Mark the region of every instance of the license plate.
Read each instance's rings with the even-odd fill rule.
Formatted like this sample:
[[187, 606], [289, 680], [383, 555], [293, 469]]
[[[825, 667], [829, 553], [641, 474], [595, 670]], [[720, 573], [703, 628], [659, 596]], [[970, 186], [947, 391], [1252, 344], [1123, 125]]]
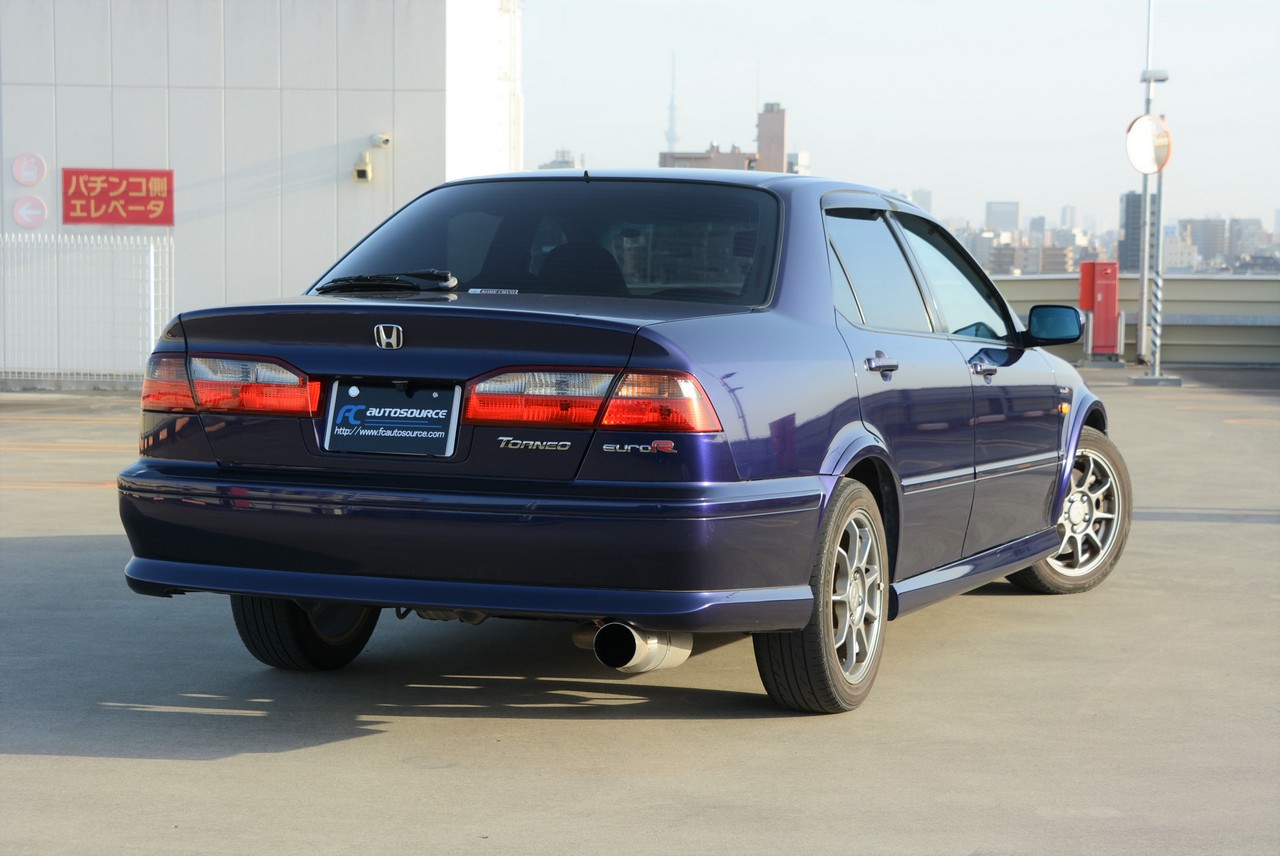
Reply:
[[343, 452], [448, 457], [453, 455], [461, 394], [461, 387], [426, 387], [381, 385], [339, 380], [333, 385], [326, 422], [325, 449], [334, 452]]

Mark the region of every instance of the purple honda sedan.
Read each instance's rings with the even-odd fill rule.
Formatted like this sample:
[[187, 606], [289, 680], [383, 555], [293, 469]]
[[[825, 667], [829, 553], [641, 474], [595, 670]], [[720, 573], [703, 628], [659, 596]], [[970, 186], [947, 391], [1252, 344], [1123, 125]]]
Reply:
[[181, 313], [165, 331], [146, 367], [139, 460], [119, 475], [120, 512], [134, 552], [125, 574], [135, 592], [160, 596], [202, 591], [229, 595], [235, 625], [248, 651], [268, 665], [294, 670], [338, 669], [360, 654], [385, 607], [398, 616], [473, 623], [504, 617], [566, 621], [566, 635], [607, 665], [631, 673], [680, 665], [701, 633], [750, 633], [763, 686], [776, 703], [798, 711], [846, 712], [866, 698], [880, 664], [888, 623], [901, 614], [1004, 576], [1034, 592], [1067, 593], [1091, 589], [1111, 572], [1125, 545], [1133, 500], [1124, 461], [1109, 439], [1106, 410], [1069, 365], [1041, 349], [1080, 337], [1080, 315], [1073, 307], [1040, 305], [1021, 322], [969, 256], [938, 223], [903, 199], [867, 187], [792, 175], [672, 170], [631, 173], [550, 172], [453, 182], [429, 191], [388, 219], [298, 298]]

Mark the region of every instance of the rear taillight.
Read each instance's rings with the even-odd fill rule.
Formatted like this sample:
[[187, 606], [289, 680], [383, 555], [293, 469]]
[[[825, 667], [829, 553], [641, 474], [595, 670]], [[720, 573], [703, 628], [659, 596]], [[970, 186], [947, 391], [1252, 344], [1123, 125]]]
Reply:
[[711, 404], [697, 380], [685, 372], [627, 371], [610, 394], [618, 372], [533, 369], [505, 372], [472, 382], [467, 388], [464, 421], [470, 424], [626, 430], [654, 430], [668, 432], [720, 432], [721, 425]]
[[196, 410], [187, 372], [185, 356], [177, 355], [153, 354], [147, 362], [142, 389], [142, 410], [147, 411], [170, 412], [192, 412]]
[[219, 412], [290, 416], [315, 416], [319, 411], [320, 383], [289, 367], [271, 361], [217, 357], [187, 357], [155, 353], [148, 361], [142, 390], [142, 410], [147, 411], [172, 412]]
[[503, 373], [473, 382], [468, 388], [463, 419], [472, 424], [518, 424], [529, 426], [590, 428], [594, 426], [616, 372], [530, 370]]
[[308, 380], [305, 375], [281, 364], [259, 360], [216, 357], [192, 357], [189, 361], [189, 370], [197, 406], [202, 411], [291, 416], [315, 416], [319, 410], [320, 382]]
[[673, 432], [720, 432], [722, 428], [717, 416], [703, 389], [694, 377], [682, 373], [627, 372], [614, 390], [600, 423], [600, 427], [621, 430], [655, 430]]

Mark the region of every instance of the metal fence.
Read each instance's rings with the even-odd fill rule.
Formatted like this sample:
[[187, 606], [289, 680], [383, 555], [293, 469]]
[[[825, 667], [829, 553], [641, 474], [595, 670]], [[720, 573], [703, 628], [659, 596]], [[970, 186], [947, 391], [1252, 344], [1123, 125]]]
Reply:
[[29, 234], [0, 234], [0, 380], [36, 385], [63, 384], [87, 386], [138, 382], [151, 347], [173, 312], [173, 240], [168, 236]]
[[[1177, 274], [1164, 276], [1162, 363], [1280, 366], [1280, 277], [1273, 275], [1218, 275]], [[993, 279], [1015, 311], [1024, 316], [1031, 306], [1038, 303], [1079, 304], [1079, 274], [1011, 277], [998, 276]], [[1140, 289], [1137, 275], [1125, 274], [1120, 277], [1120, 307], [1127, 320], [1123, 358], [1135, 363], [1140, 310]], [[1066, 359], [1078, 359], [1083, 355], [1080, 344], [1052, 349]]]

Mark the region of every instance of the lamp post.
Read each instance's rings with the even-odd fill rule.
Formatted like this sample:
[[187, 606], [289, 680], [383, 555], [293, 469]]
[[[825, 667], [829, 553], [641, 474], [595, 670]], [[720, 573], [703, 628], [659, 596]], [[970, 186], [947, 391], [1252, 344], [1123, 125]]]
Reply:
[[[1144, 294], [1142, 309], [1142, 326], [1141, 333], [1148, 334], [1150, 343], [1149, 374], [1141, 378], [1131, 378], [1130, 383], [1154, 385], [1181, 385], [1180, 379], [1173, 377], [1162, 377], [1160, 367], [1162, 338], [1163, 269], [1159, 240], [1162, 223], [1161, 199], [1163, 178], [1158, 178], [1157, 185], [1155, 228], [1157, 239], [1155, 264], [1148, 297]], [[1131, 164], [1146, 177], [1152, 174], [1161, 175], [1168, 161], [1171, 149], [1171, 139], [1168, 127], [1163, 118], [1152, 114], [1145, 114], [1136, 118], [1130, 125], [1126, 135], [1126, 151]], [[1146, 271], [1148, 242], [1144, 240], [1144, 275]], [[1149, 238], [1150, 231], [1144, 222], [1144, 238]]]
[[[1150, 333], [1151, 276], [1153, 267], [1151, 262], [1153, 253], [1158, 257], [1162, 235], [1158, 224], [1155, 237], [1156, 247], [1152, 247], [1152, 215], [1149, 191], [1149, 173], [1143, 171], [1141, 193], [1141, 220], [1142, 226], [1140, 272], [1140, 311], [1137, 348], [1139, 361], [1149, 364], [1153, 361]], [[1152, 90], [1155, 83], [1168, 81], [1168, 75], [1166, 71], [1145, 69], [1140, 76], [1140, 81], [1144, 83], [1146, 90], [1143, 116], [1151, 115]], [[1155, 205], [1157, 224], [1162, 220], [1162, 171], [1157, 174], [1157, 185]]]
[[[1150, 332], [1150, 321], [1151, 287], [1150, 280], [1152, 247], [1151, 242], [1151, 219], [1149, 185], [1149, 172], [1143, 171], [1141, 190], [1141, 220], [1142, 226], [1140, 272], [1140, 306], [1136, 348], [1139, 361], [1150, 365], [1153, 359]], [[1148, 0], [1147, 9], [1146, 52], [1144, 68], [1140, 76], [1140, 82], [1144, 84], [1144, 103], [1143, 116], [1150, 115], [1154, 85], [1168, 80], [1168, 72], [1152, 69], [1152, 40], [1153, 0]], [[1156, 208], [1162, 216], [1161, 198], [1162, 180], [1157, 178]], [[1156, 232], [1157, 252], [1162, 236]]]
[[[1144, 113], [1130, 124], [1126, 137], [1126, 150], [1130, 162], [1142, 175], [1141, 219], [1142, 223], [1140, 305], [1137, 349], [1139, 360], [1150, 365], [1150, 372], [1143, 377], [1129, 378], [1132, 384], [1181, 386], [1180, 378], [1161, 375], [1163, 280], [1162, 228], [1163, 214], [1163, 171], [1170, 154], [1170, 133], [1164, 119], [1151, 113], [1153, 85], [1170, 79], [1166, 71], [1151, 69], [1151, 42], [1152, 0], [1148, 0], [1147, 37], [1147, 58], [1140, 80], [1145, 86]], [[1149, 177], [1152, 173], [1157, 175], [1155, 225], [1155, 264], [1152, 270], [1152, 230], [1149, 193]]]

